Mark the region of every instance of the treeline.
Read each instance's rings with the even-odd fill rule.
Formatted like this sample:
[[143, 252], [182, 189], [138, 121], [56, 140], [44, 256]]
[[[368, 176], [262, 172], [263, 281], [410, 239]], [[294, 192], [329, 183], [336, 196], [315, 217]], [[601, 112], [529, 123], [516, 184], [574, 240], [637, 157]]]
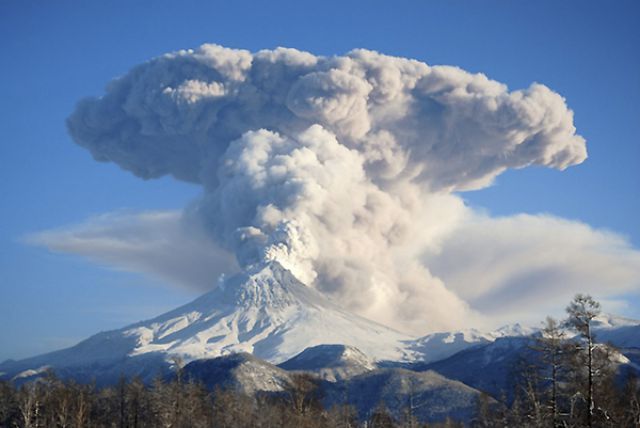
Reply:
[[209, 393], [201, 384], [183, 381], [179, 375], [171, 381], [158, 380], [148, 387], [137, 378], [130, 381], [123, 379], [115, 386], [98, 389], [93, 386], [58, 379], [52, 371], [42, 378], [17, 388], [8, 382], [0, 382], [0, 426], [27, 428], [45, 427], [74, 428], [88, 427], [133, 428], [151, 427], [180, 428], [202, 428], [297, 427], [301, 428], [350, 427], [394, 428], [402, 426], [423, 427], [462, 427], [462, 424], [449, 421], [439, 424], [420, 424], [407, 413], [399, 420], [395, 420], [382, 405], [363, 421], [359, 420], [355, 408], [345, 405], [325, 409], [318, 394], [318, 380], [306, 374], [294, 375], [292, 384], [280, 394], [251, 397], [232, 390], [218, 389]]
[[[184, 378], [179, 368], [172, 380], [157, 379], [152, 385], [146, 385], [139, 379], [121, 379], [117, 385], [104, 388], [59, 379], [53, 372], [19, 387], [10, 382], [0, 382], [0, 427], [36, 428], [99, 427], [135, 428], [150, 427], [182, 428], [215, 427], [228, 428], [263, 427], [365, 427], [369, 428], [418, 427], [463, 427], [463, 422], [449, 420], [436, 424], [426, 424], [417, 420], [410, 408], [392, 414], [382, 404], [360, 419], [355, 408], [347, 404], [325, 409], [322, 402], [320, 380], [308, 374], [296, 374], [283, 392], [248, 396], [231, 389], [209, 391], [200, 384]], [[567, 308], [568, 317], [562, 323], [548, 317], [542, 331], [532, 339], [532, 345], [515, 370], [512, 393], [500, 397], [480, 396], [475, 417], [466, 423], [474, 428], [495, 427], [548, 427], [552, 428], [595, 427], [640, 427], [640, 384], [633, 371], [621, 375], [616, 361], [621, 355], [610, 346], [595, 343], [592, 324], [600, 312], [599, 304], [589, 296], [578, 295]], [[578, 334], [567, 335], [567, 328]]]

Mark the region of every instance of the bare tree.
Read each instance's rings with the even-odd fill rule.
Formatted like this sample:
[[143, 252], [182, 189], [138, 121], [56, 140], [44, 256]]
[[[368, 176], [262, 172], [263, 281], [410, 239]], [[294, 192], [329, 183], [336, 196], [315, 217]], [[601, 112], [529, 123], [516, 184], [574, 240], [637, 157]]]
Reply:
[[75, 391], [75, 402], [76, 400], [75, 410], [73, 416], [75, 427], [84, 427], [89, 426], [89, 421], [93, 398], [95, 394], [93, 385], [77, 385]]
[[636, 374], [629, 374], [625, 385], [623, 391], [621, 399], [622, 417], [622, 426], [636, 427], [640, 425], [640, 383], [635, 375]]
[[318, 403], [318, 379], [309, 374], [303, 373], [296, 373], [291, 378], [291, 382], [287, 389], [287, 393], [295, 414], [300, 415], [304, 415], [313, 409]]
[[490, 428], [496, 426], [493, 411], [491, 404], [491, 398], [487, 393], [482, 392], [478, 397], [476, 405], [477, 405], [476, 413], [475, 417], [472, 421], [472, 427], [477, 428]]
[[547, 408], [553, 428], [562, 426], [560, 414], [560, 389], [563, 372], [566, 370], [567, 362], [567, 339], [566, 334], [559, 323], [553, 317], [547, 317], [540, 335], [536, 340], [535, 349], [541, 354], [542, 372], [542, 380], [548, 384], [549, 392]]
[[329, 426], [337, 428], [354, 428], [358, 426], [358, 419], [356, 409], [351, 405], [346, 404], [346, 400], [343, 404], [333, 406], [328, 412], [328, 419], [327, 421]]
[[587, 386], [586, 390], [587, 416], [587, 425], [589, 428], [593, 427], [595, 406], [594, 401], [594, 351], [595, 347], [594, 340], [594, 335], [592, 329], [592, 322], [600, 313], [600, 304], [589, 295], [577, 294], [571, 303], [567, 306], [566, 311], [568, 315], [565, 325], [578, 333], [583, 340], [583, 344], [577, 345], [577, 350], [586, 352], [586, 360], [585, 367], [587, 371]]
[[20, 391], [18, 397], [18, 406], [22, 422], [22, 426], [25, 428], [38, 428], [42, 426], [41, 415], [41, 404], [42, 406], [41, 398], [40, 385], [36, 382], [32, 382], [23, 386]]
[[[214, 392], [213, 409], [212, 408], [214, 425], [212, 426], [223, 428], [242, 428], [254, 426], [255, 418], [255, 414], [251, 398], [246, 395], [233, 390], [217, 388]], [[264, 405], [270, 403], [263, 400], [261, 408], [275, 407], [276, 406]], [[262, 417], [271, 412], [261, 410]], [[271, 414], [268, 416], [275, 416]]]
[[0, 426], [5, 426], [10, 427], [13, 420], [17, 419], [17, 411], [18, 407], [17, 396], [15, 389], [9, 382], [4, 381], [0, 381]]
[[389, 412], [384, 403], [380, 402], [373, 411], [369, 419], [366, 424], [366, 428], [394, 428], [395, 424], [393, 419]]

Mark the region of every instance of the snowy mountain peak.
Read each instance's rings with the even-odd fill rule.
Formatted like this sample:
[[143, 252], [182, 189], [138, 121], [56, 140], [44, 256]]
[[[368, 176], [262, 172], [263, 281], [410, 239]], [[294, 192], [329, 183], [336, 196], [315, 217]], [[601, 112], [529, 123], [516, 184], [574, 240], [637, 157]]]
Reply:
[[[289, 271], [285, 269], [277, 262], [273, 261], [253, 265], [244, 271], [229, 278], [221, 283], [220, 290], [223, 294], [225, 303], [232, 304], [243, 307], [283, 308], [298, 303], [294, 291], [298, 286], [303, 286]], [[215, 293], [218, 299], [220, 293]]]
[[343, 310], [322, 294], [300, 282], [276, 261], [252, 265], [249, 269], [225, 280], [224, 285], [210, 292], [191, 303], [152, 320], [125, 329], [124, 334], [139, 337], [138, 346], [132, 351], [133, 355], [154, 351], [177, 354], [188, 360], [216, 356], [236, 352], [248, 352], [272, 362], [280, 362], [293, 356], [309, 346], [325, 343], [337, 343], [352, 344], [367, 350], [368, 354], [378, 358], [397, 358], [402, 356], [400, 341], [409, 337]]
[[[313, 304], [314, 299], [309, 296], [314, 292], [300, 282], [287, 270], [275, 261], [271, 261], [250, 266], [246, 270], [220, 280], [217, 288], [185, 306], [193, 307], [197, 312], [205, 313], [222, 305], [229, 305], [241, 308], [281, 309], [293, 305], [308, 303]], [[184, 306], [158, 318], [178, 312], [184, 312]]]
[[137, 374], [136, 360], [147, 366], [149, 359], [169, 361], [175, 355], [187, 362], [197, 359], [218, 357], [234, 353], [246, 352], [273, 363], [284, 362], [308, 347], [330, 343], [336, 343], [357, 347], [374, 360], [406, 360], [410, 358], [405, 346], [413, 338], [344, 310], [318, 291], [304, 285], [276, 261], [256, 265], [223, 281], [222, 285], [190, 303], [150, 320], [137, 323], [121, 329], [97, 334], [71, 348], [13, 363], [6, 370], [15, 373], [48, 365], [57, 370], [67, 367], [92, 367], [93, 372], [102, 367], [110, 369], [124, 360], [131, 361], [130, 374]]

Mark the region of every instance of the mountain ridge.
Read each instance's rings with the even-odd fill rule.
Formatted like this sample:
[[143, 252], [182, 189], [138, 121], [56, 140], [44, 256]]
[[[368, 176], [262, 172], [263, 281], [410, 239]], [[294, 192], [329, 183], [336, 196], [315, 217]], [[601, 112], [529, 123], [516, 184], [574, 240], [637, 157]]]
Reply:
[[[313, 351], [336, 352], [333, 358], [341, 359], [341, 354], [357, 348], [363, 366], [355, 371], [364, 372], [375, 364], [379, 366], [386, 362], [388, 367], [407, 366], [417, 362], [424, 365], [441, 361], [464, 351], [494, 343], [500, 338], [528, 336], [536, 330], [513, 324], [485, 334], [475, 329], [432, 333], [419, 338], [405, 334], [350, 313], [314, 289], [303, 284], [277, 262], [273, 261], [251, 266], [245, 271], [221, 281], [218, 287], [189, 303], [146, 321], [141, 321], [119, 329], [96, 334], [72, 347], [17, 361], [10, 360], [0, 363], [0, 378], [30, 379], [50, 368], [62, 375], [88, 381], [94, 379], [101, 383], [113, 382], [121, 375], [140, 376], [149, 381], [158, 374], [169, 373], [173, 370], [173, 358], [177, 357], [188, 363], [195, 360], [245, 352], [277, 365], [288, 361], [309, 349], [318, 348]], [[605, 314], [599, 317], [594, 330], [597, 336], [629, 349], [640, 348], [640, 321]], [[333, 366], [319, 374], [328, 378], [342, 378], [354, 375], [354, 370]], [[629, 357], [638, 364], [637, 353], [629, 352]]]

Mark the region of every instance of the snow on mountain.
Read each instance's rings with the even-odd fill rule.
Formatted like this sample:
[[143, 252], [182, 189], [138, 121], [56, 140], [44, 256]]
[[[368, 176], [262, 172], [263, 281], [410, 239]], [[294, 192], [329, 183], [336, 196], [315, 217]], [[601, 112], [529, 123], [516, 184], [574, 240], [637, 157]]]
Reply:
[[[491, 342], [469, 347], [446, 358], [413, 364], [412, 368], [416, 370], [433, 370], [448, 378], [458, 380], [474, 388], [485, 391], [497, 398], [503, 393], [510, 394], [513, 381], [520, 375], [520, 363], [535, 358], [535, 352], [532, 348], [535, 336], [531, 333], [518, 335], [506, 335]], [[609, 343], [618, 348], [611, 353], [610, 360], [622, 374], [626, 370], [640, 370], [640, 321], [606, 315], [600, 315], [594, 324], [595, 337], [600, 346]], [[575, 332], [567, 336], [572, 338]], [[521, 331], [527, 333], [527, 329]], [[502, 329], [497, 332], [506, 331]]]
[[416, 364], [413, 368], [417, 370], [433, 370], [448, 378], [457, 380], [477, 389], [487, 392], [497, 398], [503, 393], [509, 393], [509, 385], [518, 372], [518, 363], [527, 357], [532, 352], [529, 347], [532, 343], [532, 338], [525, 336], [519, 337], [501, 337], [492, 342], [475, 347], [470, 347], [447, 358], [426, 364], [422, 363]]
[[622, 349], [635, 348], [640, 349], [640, 325], [634, 325], [632, 326], [624, 326], [613, 329], [599, 330], [595, 331], [596, 340], [603, 343], [610, 343], [617, 347]]
[[[274, 364], [284, 363], [294, 371], [296, 366], [312, 371], [328, 380], [345, 379], [372, 369], [374, 365], [384, 361], [405, 364], [419, 362], [423, 365], [448, 359], [475, 348], [496, 344], [489, 349], [499, 349], [501, 344], [515, 342], [535, 331], [518, 325], [506, 326], [490, 333], [483, 333], [473, 329], [454, 332], [433, 333], [417, 339], [348, 312], [314, 289], [303, 284], [276, 261], [254, 265], [243, 272], [226, 279], [215, 289], [190, 303], [155, 318], [112, 331], [99, 333], [70, 348], [18, 361], [7, 361], [0, 364], [0, 377], [6, 379], [28, 379], [39, 374], [42, 367], [52, 368], [62, 377], [72, 377], [80, 381], [96, 380], [98, 384], [113, 382], [122, 374], [150, 380], [159, 374], [168, 374], [172, 369], [172, 358], [177, 355], [186, 362], [238, 353], [248, 353]], [[604, 314], [596, 320], [596, 335], [600, 342], [611, 342], [633, 361], [638, 363], [637, 351], [640, 346], [640, 322]], [[498, 363], [505, 356], [503, 350], [482, 358]]]
[[454, 332], [442, 332], [430, 334], [420, 338], [409, 344], [407, 348], [415, 353], [416, 357], [415, 359], [424, 362], [430, 362], [440, 360], [448, 357], [468, 348], [492, 342], [496, 338], [492, 336], [494, 335], [482, 333], [474, 329]]
[[485, 333], [475, 329], [471, 329], [449, 332], [441, 332], [429, 334], [414, 341], [407, 344], [407, 350], [412, 351], [414, 361], [419, 361], [425, 363], [433, 362], [444, 359], [466, 349], [494, 342], [497, 338], [506, 337], [518, 337], [530, 335], [535, 332], [535, 329], [523, 327], [519, 324], [513, 324], [504, 326], [492, 332]]
[[291, 380], [288, 372], [250, 354], [244, 353], [239, 353], [215, 358], [192, 361], [183, 368], [184, 375], [186, 379], [200, 382], [211, 391], [217, 387], [229, 389], [248, 395], [253, 395], [259, 392], [280, 392], [286, 389]]
[[449, 416], [459, 420], [469, 422], [476, 409], [477, 402], [480, 392], [460, 382], [449, 379], [433, 371], [418, 372], [399, 368], [386, 368], [371, 371], [337, 383], [328, 383], [324, 385], [325, 406], [330, 407], [334, 404], [347, 403], [353, 405], [357, 410], [360, 418], [365, 419], [382, 403], [397, 420], [401, 420], [409, 408], [419, 421], [442, 422]]
[[627, 361], [620, 363], [627, 364], [632, 367], [638, 372], [640, 372], [640, 320], [631, 319], [607, 314], [602, 314], [594, 320], [594, 334], [597, 342], [610, 344], [617, 348]]
[[302, 371], [313, 374], [325, 380], [333, 382], [345, 379], [376, 369], [377, 367], [374, 361], [358, 349], [352, 346], [338, 345], [318, 345], [307, 349], [290, 359], [280, 364], [279, 367], [290, 371]]
[[49, 368], [48, 366], [44, 366], [36, 369], [31, 369], [23, 371], [15, 375], [11, 380], [11, 381], [15, 382], [19, 382], [35, 378], [45, 373]]
[[519, 323], [505, 325], [490, 333], [489, 334], [496, 339], [500, 337], [518, 337], [527, 336], [531, 335], [535, 333], [540, 330], [537, 328], [527, 327], [523, 326]]
[[[464, 350], [491, 343], [500, 338], [520, 338], [530, 336], [538, 332], [539, 328], [525, 327], [518, 323], [503, 326], [491, 332], [482, 332], [475, 329], [471, 329], [449, 332], [432, 333], [407, 343], [407, 349], [412, 355], [412, 360], [427, 363], [443, 360]], [[594, 320], [594, 331], [599, 342], [610, 343], [620, 348], [640, 348], [640, 321], [608, 314], [602, 314]]]
[[595, 320], [594, 331], [596, 340], [602, 343], [610, 343], [620, 349], [626, 355], [636, 362], [640, 362], [640, 360], [637, 355], [640, 350], [640, 321], [606, 314], [599, 317]]
[[601, 331], [620, 328], [625, 327], [629, 327], [640, 326], [640, 320], [633, 319], [614, 315], [612, 314], [601, 314], [593, 320], [594, 330]]
[[412, 357], [405, 349], [411, 337], [346, 311], [315, 290], [299, 282], [291, 273], [275, 261], [254, 266], [246, 271], [226, 279], [219, 287], [188, 304], [150, 320], [141, 322], [121, 329], [97, 334], [71, 348], [20, 361], [0, 365], [0, 370], [10, 375], [48, 365], [60, 373], [73, 366], [74, 372], [83, 372], [82, 368], [90, 368], [95, 373], [105, 369], [110, 372], [120, 366], [126, 374], [138, 374], [142, 368], [148, 370], [152, 360], [155, 364], [170, 360], [171, 356], [178, 356], [187, 361], [242, 352], [247, 352], [273, 363], [286, 361], [309, 346], [332, 343], [355, 346], [375, 360], [406, 360]]
[[185, 366], [183, 372], [186, 379], [202, 382], [210, 391], [229, 388], [251, 396], [259, 394], [281, 394], [289, 389], [295, 372], [302, 371], [313, 374], [333, 368], [363, 368], [364, 372], [331, 380], [326, 378], [317, 384], [324, 406], [329, 408], [334, 405], [349, 404], [354, 406], [361, 418], [367, 418], [375, 408], [382, 403], [399, 421], [410, 406], [418, 420], [431, 422], [442, 421], [448, 416], [468, 422], [475, 411], [477, 399], [480, 392], [460, 382], [449, 379], [433, 371], [418, 372], [399, 368], [377, 368], [358, 348], [334, 345], [311, 347], [278, 367], [249, 354], [243, 353], [194, 361]]
[[329, 343], [338, 343], [356, 346], [375, 359], [404, 359], [403, 341], [410, 340], [408, 336], [345, 311], [318, 292], [302, 284], [288, 271], [274, 261], [230, 278], [218, 288], [189, 304], [149, 321], [124, 329], [122, 335], [136, 338], [136, 345], [130, 355], [159, 351], [168, 354], [175, 354], [189, 360], [241, 352], [247, 352], [271, 362], [277, 363], [287, 360], [310, 346]]
[[386, 368], [380, 369], [357, 348], [338, 345], [324, 345], [307, 349], [289, 361], [277, 367], [252, 355], [244, 353], [194, 361], [184, 367], [183, 372], [186, 379], [201, 382], [211, 391], [230, 388], [250, 396], [263, 395], [273, 395], [282, 396], [293, 384], [293, 374], [299, 371], [316, 374], [318, 370], [334, 368], [364, 368], [364, 373], [318, 382], [319, 394], [326, 408], [343, 404], [352, 404], [362, 419], [367, 418], [376, 407], [383, 404], [395, 418], [401, 419], [409, 407], [419, 420], [432, 422], [451, 417], [468, 422], [475, 411], [476, 402], [480, 392], [460, 382], [448, 379], [432, 371], [420, 372], [396, 368], [390, 369]]

